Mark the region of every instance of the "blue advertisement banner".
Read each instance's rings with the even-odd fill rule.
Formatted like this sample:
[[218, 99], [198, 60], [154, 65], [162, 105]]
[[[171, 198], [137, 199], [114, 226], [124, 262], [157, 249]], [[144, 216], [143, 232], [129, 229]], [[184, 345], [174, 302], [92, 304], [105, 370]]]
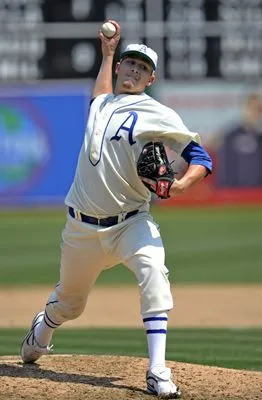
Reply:
[[54, 83], [34, 85], [20, 85], [16, 87], [7, 86], [0, 88], [0, 204], [4, 205], [21, 204], [63, 204], [64, 198], [71, 184], [74, 175], [78, 154], [82, 143], [87, 118], [92, 86], [92, 80], [79, 83]]

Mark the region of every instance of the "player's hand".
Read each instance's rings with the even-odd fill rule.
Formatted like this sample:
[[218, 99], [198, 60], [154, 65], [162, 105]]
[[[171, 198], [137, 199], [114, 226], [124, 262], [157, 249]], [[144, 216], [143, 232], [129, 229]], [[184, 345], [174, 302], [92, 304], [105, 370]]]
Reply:
[[102, 51], [103, 57], [114, 56], [116, 49], [120, 39], [120, 34], [121, 30], [120, 26], [116, 21], [112, 20], [108, 20], [108, 22], [111, 22], [116, 27], [116, 31], [115, 35], [111, 38], [107, 38], [102, 32], [101, 30], [99, 33], [99, 37], [101, 41]]

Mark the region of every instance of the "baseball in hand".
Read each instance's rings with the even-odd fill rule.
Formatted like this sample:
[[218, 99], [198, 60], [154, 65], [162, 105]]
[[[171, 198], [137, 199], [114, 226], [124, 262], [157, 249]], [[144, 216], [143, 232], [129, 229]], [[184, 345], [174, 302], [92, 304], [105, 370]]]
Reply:
[[114, 24], [110, 22], [106, 22], [102, 25], [101, 29], [102, 33], [108, 38], [112, 38], [115, 34], [116, 32], [116, 28]]

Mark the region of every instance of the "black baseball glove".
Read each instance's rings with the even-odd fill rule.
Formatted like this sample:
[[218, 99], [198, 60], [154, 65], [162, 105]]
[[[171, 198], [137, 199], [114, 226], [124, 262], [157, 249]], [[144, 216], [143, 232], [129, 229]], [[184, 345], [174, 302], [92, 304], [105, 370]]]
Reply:
[[141, 179], [145, 186], [152, 192], [156, 194], [159, 198], [166, 199], [170, 197], [169, 192], [171, 186], [175, 179], [174, 177], [175, 173], [172, 168], [167, 156], [163, 143], [159, 142], [148, 142], [143, 148], [141, 153], [138, 159], [137, 166], [137, 171], [138, 175]]

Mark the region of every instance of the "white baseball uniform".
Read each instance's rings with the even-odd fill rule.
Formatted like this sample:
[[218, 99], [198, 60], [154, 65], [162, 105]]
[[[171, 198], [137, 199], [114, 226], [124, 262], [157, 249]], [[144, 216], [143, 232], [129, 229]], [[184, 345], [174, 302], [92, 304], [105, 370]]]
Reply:
[[[141, 181], [136, 172], [136, 163], [143, 147], [149, 141], [161, 141], [179, 154], [191, 141], [200, 142], [199, 134], [188, 130], [177, 113], [144, 93], [139, 95], [123, 94], [119, 95], [107, 94], [96, 97], [91, 104], [90, 111], [83, 144], [81, 149], [73, 183], [65, 200], [66, 205], [73, 209], [73, 216], [68, 215], [67, 223], [62, 235], [60, 283], [49, 299], [48, 312], [50, 319], [56, 320], [56, 326], [66, 320], [75, 318], [83, 312], [89, 291], [102, 270], [123, 262], [136, 276], [140, 290], [142, 314], [165, 311], [171, 309], [173, 305], [165, 259], [163, 243], [157, 225], [149, 213], [150, 192]], [[103, 218], [118, 216], [119, 223], [108, 227], [82, 222], [81, 213], [90, 217]], [[136, 214], [124, 220], [127, 212], [138, 210]]]

